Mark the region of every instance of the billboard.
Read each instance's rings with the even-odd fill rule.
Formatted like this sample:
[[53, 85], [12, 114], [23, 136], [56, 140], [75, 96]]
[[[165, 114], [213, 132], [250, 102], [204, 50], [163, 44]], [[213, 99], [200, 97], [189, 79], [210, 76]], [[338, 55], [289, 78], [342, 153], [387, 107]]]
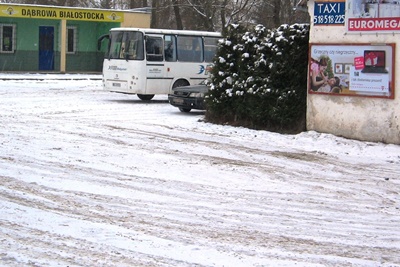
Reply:
[[400, 0], [347, 0], [348, 8], [346, 15], [347, 25], [347, 30], [350, 32], [393, 32], [400, 31]]
[[310, 44], [308, 87], [309, 93], [316, 94], [349, 95], [347, 96], [365, 96], [389, 98], [394, 99], [394, 79], [395, 68], [394, 64], [395, 50], [395, 44], [381, 44], [377, 45], [367, 44], [315, 44]]

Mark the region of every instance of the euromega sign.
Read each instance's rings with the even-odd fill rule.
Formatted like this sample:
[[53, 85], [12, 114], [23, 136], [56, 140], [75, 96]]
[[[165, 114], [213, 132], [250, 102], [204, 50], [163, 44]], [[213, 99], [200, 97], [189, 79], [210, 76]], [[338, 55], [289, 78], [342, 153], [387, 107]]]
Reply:
[[116, 22], [123, 22], [124, 18], [123, 12], [89, 9], [62, 8], [50, 7], [26, 6], [22, 6], [0, 5], [0, 17], [20, 18], [43, 19], [58, 19], [91, 21]]

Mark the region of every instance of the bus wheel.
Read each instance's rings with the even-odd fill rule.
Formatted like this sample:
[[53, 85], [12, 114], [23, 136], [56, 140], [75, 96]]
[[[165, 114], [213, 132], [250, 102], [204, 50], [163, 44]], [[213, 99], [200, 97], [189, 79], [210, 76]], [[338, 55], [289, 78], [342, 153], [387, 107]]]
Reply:
[[144, 101], [148, 101], [152, 99], [154, 96], [154, 94], [151, 95], [137, 94], [138, 98]]
[[186, 112], [185, 113], [192, 111], [191, 110], [190, 108], [180, 108], [178, 109], [182, 112]]
[[175, 88], [179, 87], [186, 86], [190, 85], [189, 82], [188, 82], [185, 80], [181, 80], [183, 79], [175, 81], [175, 83], [174, 83], [172, 88], [174, 89]]

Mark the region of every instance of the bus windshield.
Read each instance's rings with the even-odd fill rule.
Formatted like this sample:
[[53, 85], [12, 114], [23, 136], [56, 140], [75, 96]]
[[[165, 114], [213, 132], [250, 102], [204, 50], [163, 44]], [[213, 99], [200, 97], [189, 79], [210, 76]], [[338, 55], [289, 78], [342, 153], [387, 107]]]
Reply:
[[143, 37], [143, 33], [135, 31], [115, 31], [110, 33], [109, 53], [108, 56], [109, 59], [142, 60], [144, 59]]

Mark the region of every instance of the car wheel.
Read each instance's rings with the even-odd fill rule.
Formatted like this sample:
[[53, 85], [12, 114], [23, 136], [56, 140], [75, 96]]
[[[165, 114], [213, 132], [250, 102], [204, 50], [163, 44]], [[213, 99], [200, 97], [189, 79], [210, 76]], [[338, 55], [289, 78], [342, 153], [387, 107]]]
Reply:
[[138, 98], [144, 101], [148, 101], [150, 100], [155, 96], [153, 95], [155, 94], [151, 95], [137, 94]]
[[191, 111], [191, 109], [189, 108], [180, 108], [178, 109], [182, 112], [186, 112], [186, 113]]
[[178, 80], [174, 83], [172, 88], [174, 89], [175, 88], [179, 87], [186, 86], [190, 85], [189, 82], [188, 82], [185, 80], [181, 80], [183, 79], [179, 80]]

